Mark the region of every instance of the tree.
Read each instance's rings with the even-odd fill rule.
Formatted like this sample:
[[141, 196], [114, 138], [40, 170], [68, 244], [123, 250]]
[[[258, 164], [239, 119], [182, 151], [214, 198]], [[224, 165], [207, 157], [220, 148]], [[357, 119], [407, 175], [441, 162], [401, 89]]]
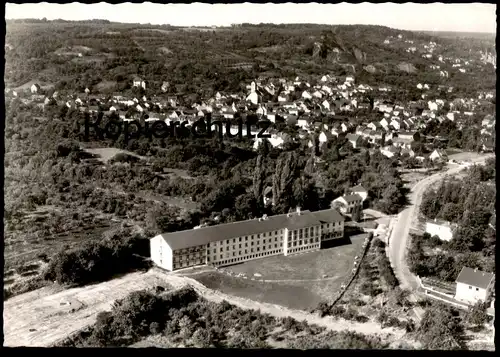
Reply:
[[362, 210], [360, 205], [356, 205], [353, 209], [352, 216], [352, 220], [355, 222], [359, 222], [361, 220]]
[[194, 333], [192, 337], [192, 340], [196, 347], [201, 348], [207, 348], [212, 346], [213, 344], [213, 337], [211, 331], [203, 328], [198, 328]]
[[417, 330], [417, 335], [427, 349], [441, 349], [450, 350], [465, 347], [463, 343], [463, 327], [460, 320], [459, 313], [455, 308], [442, 304], [436, 304], [426, 310]]
[[473, 325], [479, 326], [483, 325], [487, 322], [488, 316], [486, 312], [487, 308], [487, 304], [483, 302], [480, 301], [471, 307], [469, 307], [469, 310], [466, 319], [467, 322]]

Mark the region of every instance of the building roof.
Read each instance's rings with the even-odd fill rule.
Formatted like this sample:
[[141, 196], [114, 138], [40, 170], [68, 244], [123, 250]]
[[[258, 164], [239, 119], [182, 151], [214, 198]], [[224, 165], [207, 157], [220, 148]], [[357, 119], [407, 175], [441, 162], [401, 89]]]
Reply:
[[346, 136], [347, 140], [351, 141], [355, 141], [359, 140], [360, 136], [355, 134], [347, 134]]
[[344, 195], [343, 197], [346, 202], [352, 202], [362, 200], [362, 198], [359, 194], [355, 193], [354, 194]]
[[476, 287], [483, 288], [481, 289], [486, 289], [493, 279], [495, 274], [480, 271], [476, 269], [472, 269], [467, 267], [463, 267], [459, 275], [456, 280], [457, 283], [461, 283]]
[[357, 185], [351, 188], [351, 192], [369, 192], [361, 185]]
[[193, 246], [204, 245], [212, 242], [235, 238], [247, 235], [265, 233], [286, 228], [291, 229], [298, 229], [322, 224], [324, 222], [332, 222], [343, 221], [344, 219], [337, 211], [333, 209], [315, 212], [302, 211], [300, 215], [294, 212], [289, 216], [286, 214], [271, 216], [264, 220], [254, 219], [194, 229], [170, 233], [161, 234], [162, 237], [169, 245], [174, 250], [187, 248]]

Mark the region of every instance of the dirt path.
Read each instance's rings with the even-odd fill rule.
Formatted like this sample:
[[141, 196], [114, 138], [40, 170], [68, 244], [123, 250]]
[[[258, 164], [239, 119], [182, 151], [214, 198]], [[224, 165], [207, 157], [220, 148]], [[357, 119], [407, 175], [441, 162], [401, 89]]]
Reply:
[[220, 293], [209, 289], [195, 280], [188, 277], [171, 274], [153, 269], [146, 273], [132, 273], [114, 280], [86, 287], [69, 289], [57, 292], [48, 287], [14, 297], [6, 301], [4, 305], [4, 346], [29, 346], [48, 347], [95, 322], [95, 318], [99, 312], [110, 310], [114, 301], [122, 298], [131, 292], [160, 285], [169, 285], [175, 289], [188, 285], [193, 286], [199, 294], [212, 301], [218, 302], [225, 300], [241, 308], [257, 310], [278, 317], [290, 316], [300, 321], [305, 320], [311, 324], [317, 324], [334, 331], [344, 331], [349, 330], [367, 334], [392, 334], [396, 340], [405, 335], [404, 331], [390, 328], [381, 330], [379, 324], [373, 322], [359, 323], [327, 317], [322, 318], [316, 315], [271, 304], [257, 302]]

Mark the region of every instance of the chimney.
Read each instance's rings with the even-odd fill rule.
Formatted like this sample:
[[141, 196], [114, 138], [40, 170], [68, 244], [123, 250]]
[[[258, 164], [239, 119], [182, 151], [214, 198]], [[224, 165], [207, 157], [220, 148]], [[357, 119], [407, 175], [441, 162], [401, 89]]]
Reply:
[[300, 215], [301, 213], [301, 208], [302, 207], [298, 206], [297, 205], [296, 210], [297, 215]]

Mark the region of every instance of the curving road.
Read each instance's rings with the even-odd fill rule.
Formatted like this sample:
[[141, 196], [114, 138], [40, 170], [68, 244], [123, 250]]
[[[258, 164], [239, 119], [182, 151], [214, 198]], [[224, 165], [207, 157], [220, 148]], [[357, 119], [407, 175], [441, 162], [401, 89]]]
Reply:
[[[447, 171], [432, 175], [420, 181], [413, 186], [409, 199], [410, 205], [398, 215], [393, 224], [393, 229], [389, 241], [389, 258], [393, 268], [402, 288], [408, 289], [413, 292], [420, 286], [416, 276], [411, 273], [406, 262], [406, 252], [409, 241], [409, 233], [412, 223], [418, 214], [419, 205], [421, 201], [424, 191], [432, 184], [441, 179], [445, 176], [455, 174], [465, 168], [465, 165], [449, 164]], [[483, 164], [490, 155], [469, 160], [470, 163]], [[423, 309], [415, 309], [416, 316], [420, 318], [423, 312]], [[411, 295], [410, 301], [416, 301], [415, 295]]]

